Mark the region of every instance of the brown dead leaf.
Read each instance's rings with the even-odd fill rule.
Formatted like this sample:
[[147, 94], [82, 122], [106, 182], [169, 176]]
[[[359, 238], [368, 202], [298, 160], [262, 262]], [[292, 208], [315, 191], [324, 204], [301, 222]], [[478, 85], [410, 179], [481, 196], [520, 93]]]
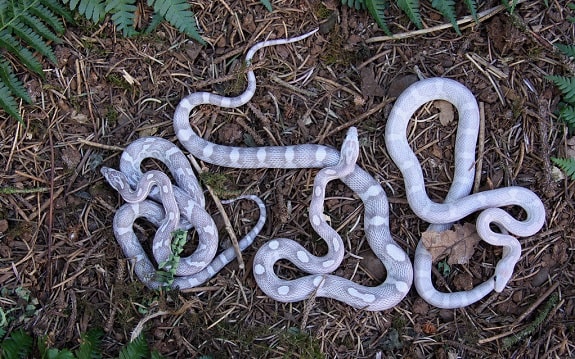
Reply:
[[386, 275], [385, 267], [383, 265], [381, 261], [372, 251], [366, 251], [360, 254], [363, 258], [360, 263], [363, 269], [368, 273], [374, 278], [381, 280], [385, 279]]
[[385, 91], [377, 82], [375, 78], [374, 65], [372, 64], [361, 69], [361, 91], [363, 96], [367, 96], [371, 97], [376, 96], [381, 97], [385, 96]]
[[575, 158], [575, 136], [566, 140], [567, 147], [566, 151], [567, 157], [574, 158]]
[[3, 220], [0, 220], [0, 233], [3, 233], [7, 232], [8, 228], [9, 228], [8, 223], [9, 222], [5, 219], [1, 219]]
[[77, 149], [69, 147], [67, 147], [63, 149], [62, 148], [61, 157], [65, 165], [68, 169], [74, 168], [81, 162], [82, 158], [81, 154]]
[[449, 124], [453, 121], [454, 117], [454, 112], [452, 104], [446, 101], [440, 100], [434, 102], [434, 107], [436, 107], [439, 111], [439, 117], [440, 123], [444, 126], [445, 126]]
[[408, 87], [412, 84], [419, 80], [416, 75], [411, 74], [399, 78], [395, 80], [390, 83], [388, 88], [387, 95], [389, 97], [397, 97]]
[[447, 260], [448, 264], [463, 264], [467, 263], [473, 254], [474, 248], [481, 239], [476, 232], [475, 226], [466, 222], [463, 226], [459, 225], [454, 225], [454, 229], [441, 232], [433, 232], [427, 231], [422, 234], [422, 240], [425, 246], [431, 254], [435, 262], [447, 256]]

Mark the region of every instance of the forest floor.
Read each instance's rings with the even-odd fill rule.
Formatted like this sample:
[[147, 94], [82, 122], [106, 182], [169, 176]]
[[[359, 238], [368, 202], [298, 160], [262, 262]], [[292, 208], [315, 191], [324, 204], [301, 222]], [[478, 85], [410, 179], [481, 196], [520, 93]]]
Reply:
[[[343, 7], [337, 0], [274, 0], [271, 14], [256, 0], [192, 1], [206, 46], [195, 43], [165, 24], [152, 34], [126, 39], [115, 32], [113, 26], [68, 28], [62, 45], [56, 45], [59, 65], [46, 64], [45, 80], [29, 75], [23, 79], [36, 105], [22, 107], [25, 127], [0, 112], [0, 188], [14, 188], [16, 193], [0, 195], [0, 304], [7, 316], [8, 332], [21, 327], [59, 348], [77, 348], [81, 335], [96, 327], [105, 331], [102, 348], [105, 357], [115, 356], [135, 331], [143, 333], [150, 346], [166, 357], [259, 358], [291, 357], [366, 358], [562, 358], [575, 357], [575, 231], [574, 182], [559, 176], [550, 158], [567, 155], [574, 145], [555, 116], [561, 94], [545, 75], [573, 75], [574, 64], [555, 50], [553, 43], [574, 44], [574, 29], [567, 19], [575, 15], [560, 1], [524, 0], [511, 15], [492, 0], [483, 1], [479, 10], [490, 15], [461, 25], [461, 37], [451, 28], [435, 29], [446, 21], [422, 1], [425, 31], [419, 33], [394, 4], [388, 11], [393, 38], [386, 37], [366, 12]], [[259, 87], [249, 104], [233, 110], [201, 105], [192, 118], [193, 128], [214, 143], [237, 146], [318, 143], [339, 148], [349, 126], [357, 126], [362, 146], [358, 164], [382, 183], [390, 203], [390, 227], [394, 240], [413, 258], [415, 247], [428, 224], [416, 217], [407, 203], [402, 175], [387, 154], [383, 140], [386, 119], [398, 94], [419, 77], [451, 77], [468, 87], [480, 103], [484, 120], [483, 148], [478, 148], [478, 191], [517, 185], [530, 189], [542, 199], [546, 212], [545, 226], [534, 236], [520, 239], [523, 252], [507, 288], [463, 309], [443, 310], [425, 303], [413, 288], [396, 307], [380, 312], [358, 310], [332, 299], [318, 298], [283, 304], [267, 297], [256, 285], [251, 267], [256, 250], [275, 237], [293, 238], [317, 255], [325, 252], [325, 246], [312, 229], [307, 214], [316, 169], [233, 169], [200, 163], [202, 171], [223, 175], [225, 192], [258, 194], [267, 204], [268, 216], [264, 230], [243, 254], [244, 270], [234, 261], [203, 286], [187, 292], [147, 290], [135, 276], [112, 232], [113, 213], [124, 203], [98, 172], [102, 165], [117, 168], [122, 149], [141, 136], [159, 136], [178, 144], [171, 121], [176, 106], [185, 95], [201, 90], [230, 96], [243, 92], [246, 83], [243, 57], [248, 48], [260, 40], [304, 34], [321, 24], [321, 32], [297, 43], [267, 48], [257, 53], [253, 62]], [[342, 182], [330, 183], [325, 212], [346, 243], [345, 259], [336, 274], [373, 287], [385, 279], [385, 270], [363, 237], [363, 204]], [[440, 124], [436, 107], [426, 106], [415, 114], [408, 137], [423, 167], [428, 194], [433, 200], [442, 201], [451, 184], [456, 123]], [[464, 290], [491, 277], [502, 249], [479, 242], [468, 264], [452, 265], [447, 277], [433, 279], [438, 290]], [[246, 233], [257, 220], [257, 207], [246, 200], [224, 207], [238, 237]], [[219, 226], [222, 246], [229, 241], [213, 196], [207, 195], [207, 208]], [[136, 232], [148, 248], [154, 229], [140, 220]], [[282, 276], [302, 276], [287, 262], [280, 262]], [[464, 7], [459, 8], [459, 18], [469, 15]], [[475, 225], [475, 216], [461, 221]], [[522, 218], [516, 207], [509, 210]], [[140, 14], [144, 22], [149, 9]]]

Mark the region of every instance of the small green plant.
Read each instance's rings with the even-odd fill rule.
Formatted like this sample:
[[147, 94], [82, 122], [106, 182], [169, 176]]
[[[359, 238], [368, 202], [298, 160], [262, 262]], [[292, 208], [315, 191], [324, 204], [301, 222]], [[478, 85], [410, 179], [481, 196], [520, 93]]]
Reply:
[[[109, 17], [120, 32], [126, 37], [138, 34], [134, 24], [137, 0], [0, 0], [0, 55], [6, 52], [10, 54], [29, 71], [44, 78], [42, 65], [34, 54], [34, 50], [54, 64], [58, 63], [50, 43], [61, 43], [61, 35], [65, 32], [64, 22], [73, 23], [75, 18], [65, 5], [94, 23], [101, 23]], [[195, 17], [187, 0], [147, 0], [147, 4], [154, 10], [154, 16], [144, 33], [152, 32], [158, 24], [165, 20], [176, 28], [201, 44], [205, 43], [199, 33]], [[0, 56], [0, 108], [14, 118], [23, 123], [18, 107], [17, 98], [31, 105], [32, 100], [20, 80], [16, 77], [13, 64], [4, 57]], [[259, 0], [270, 12], [272, 9], [270, 0]]]
[[[59, 36], [64, 32], [64, 26], [61, 17], [72, 23], [74, 17], [56, 0], [0, 0], [0, 53], [9, 53], [28, 70], [44, 78], [42, 65], [33, 52], [36, 51], [53, 63], [57, 62], [56, 57], [49, 44], [50, 42], [61, 43]], [[5, 110], [8, 114], [22, 122], [22, 118], [19, 112], [16, 97], [30, 104], [32, 100], [21, 82], [14, 73], [14, 67], [5, 56], [0, 56], [0, 107]]]
[[159, 269], [156, 272], [156, 280], [162, 283], [167, 287], [171, 287], [174, 281], [176, 271], [178, 267], [181, 258], [180, 255], [182, 252], [187, 241], [187, 231], [181, 229], [177, 229], [172, 234], [172, 240], [171, 245], [172, 253], [166, 261], [158, 264]]
[[204, 172], [200, 172], [199, 177], [200, 181], [205, 185], [211, 187], [215, 194], [223, 198], [231, 198], [239, 196], [242, 192], [237, 190], [232, 190], [226, 189], [230, 181], [227, 175], [218, 173]]
[[503, 348], [507, 349], [521, 341], [526, 337], [530, 335], [542, 324], [558, 301], [559, 297], [557, 293], [553, 293], [549, 298], [545, 304], [541, 311], [533, 321], [527, 327], [513, 335], [503, 340]]
[[[558, 87], [562, 94], [562, 101], [559, 105], [558, 119], [565, 123], [570, 134], [575, 133], [575, 77], [570, 77], [554, 75], [546, 76], [546, 79], [551, 81]], [[552, 157], [551, 160], [573, 180], [575, 180], [575, 158], [560, 158]], [[575, 57], [575, 45], [556, 44], [557, 49], [569, 57]], [[570, 3], [566, 6], [571, 10], [575, 10], [575, 4]], [[571, 23], [575, 23], [575, 17], [571, 17], [568, 19]]]
[[[37, 345], [37, 350], [41, 358], [58, 359], [94, 359], [101, 358], [101, 342], [103, 335], [103, 331], [99, 329], [92, 329], [81, 336], [79, 347], [73, 351], [67, 348], [61, 349], [53, 348], [49, 348], [45, 337], [36, 339]], [[6, 359], [18, 359], [32, 357], [35, 339], [24, 330], [20, 329], [13, 332], [7, 337], [0, 342], [0, 357]], [[143, 336], [138, 336], [135, 340], [123, 346], [119, 353], [119, 359], [149, 358], [158, 359], [162, 358], [160, 354], [156, 351], [151, 351], [146, 341]]]

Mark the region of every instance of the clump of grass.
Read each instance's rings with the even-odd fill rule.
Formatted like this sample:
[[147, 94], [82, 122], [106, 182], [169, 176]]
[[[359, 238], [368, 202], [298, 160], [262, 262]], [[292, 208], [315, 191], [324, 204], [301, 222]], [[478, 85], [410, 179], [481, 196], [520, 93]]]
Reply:
[[[81, 336], [80, 343], [77, 349], [73, 350], [66, 348], [61, 349], [48, 347], [46, 337], [40, 338], [35, 338], [23, 330], [20, 329], [13, 332], [0, 342], [0, 357], [7, 359], [16, 359], [34, 357], [39, 354], [40, 358], [61, 359], [97, 359], [102, 357], [102, 343], [103, 331], [99, 329], [92, 329]], [[151, 351], [148, 346], [147, 342], [141, 335], [138, 338], [122, 347], [119, 354], [119, 359], [146, 358], [158, 359], [163, 357], [156, 351]], [[36, 345], [37, 352], [34, 352], [34, 341]]]

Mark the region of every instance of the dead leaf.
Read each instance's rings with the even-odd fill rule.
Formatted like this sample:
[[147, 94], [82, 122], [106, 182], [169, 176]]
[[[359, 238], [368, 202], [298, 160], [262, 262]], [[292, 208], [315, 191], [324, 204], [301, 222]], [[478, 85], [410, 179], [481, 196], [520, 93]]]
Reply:
[[360, 75], [361, 77], [361, 91], [363, 96], [367, 96], [371, 97], [376, 96], [381, 97], [385, 96], [385, 92], [383, 88], [378, 84], [375, 78], [374, 65], [372, 64], [361, 69]]
[[74, 110], [69, 117], [73, 120], [78, 123], [85, 124], [89, 123], [90, 121], [87, 115], [86, 115], [82, 113], [78, 113], [78, 112]]
[[566, 140], [567, 147], [566, 152], [567, 157], [574, 158], [575, 158], [575, 136], [572, 137]]
[[9, 222], [5, 219], [1, 219], [3, 220], [0, 220], [0, 233], [3, 233], [7, 232], [8, 228], [9, 228], [8, 223]]
[[388, 89], [387, 94], [388, 97], [397, 97], [408, 87], [412, 84], [419, 80], [416, 75], [410, 74], [397, 79], [391, 82]]
[[385, 267], [383, 265], [381, 261], [373, 252], [369, 251], [364, 251], [366, 252], [360, 253], [362, 259], [360, 263], [363, 269], [368, 273], [374, 278], [381, 280], [385, 279], [386, 275]]
[[82, 158], [81, 154], [77, 149], [69, 147], [65, 147], [67, 148], [62, 149], [61, 157], [67, 169], [71, 169], [76, 167], [80, 162]]
[[434, 102], [434, 107], [436, 107], [439, 111], [439, 117], [440, 123], [444, 126], [445, 126], [451, 123], [454, 119], [454, 112], [452, 104], [446, 101], [440, 100]]
[[435, 262], [448, 256], [447, 264], [466, 264], [472, 256], [475, 247], [481, 239], [476, 232], [475, 226], [466, 222], [463, 226], [459, 225], [454, 225], [454, 229], [441, 232], [433, 232], [427, 231], [422, 234], [422, 240], [425, 246], [431, 254]]

